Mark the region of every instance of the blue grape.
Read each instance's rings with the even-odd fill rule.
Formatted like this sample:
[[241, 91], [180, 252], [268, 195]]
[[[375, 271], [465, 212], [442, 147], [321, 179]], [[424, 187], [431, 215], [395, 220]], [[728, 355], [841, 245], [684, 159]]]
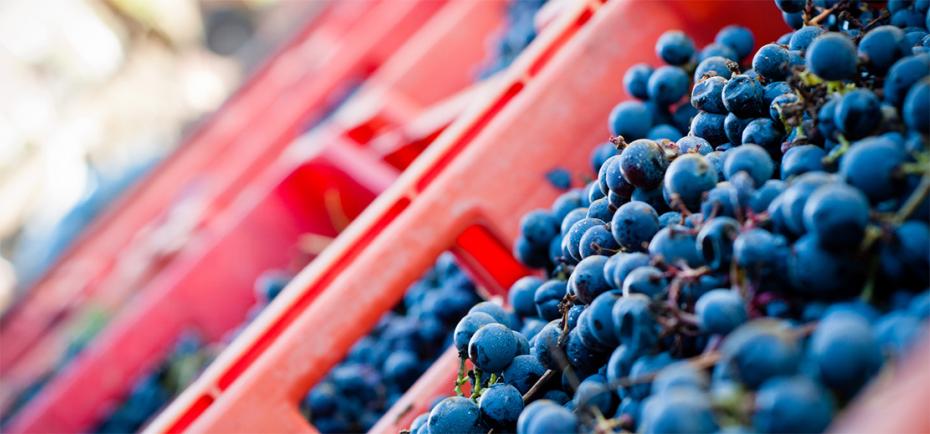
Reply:
[[523, 216], [520, 222], [520, 227], [521, 233], [532, 245], [547, 245], [551, 240], [559, 231], [559, 220], [549, 212], [545, 210], [533, 210]]
[[815, 38], [808, 48], [805, 56], [808, 70], [825, 80], [835, 81], [840, 80], [851, 80], [856, 76], [857, 56], [856, 47], [848, 37], [840, 33], [834, 32], [827, 32]]
[[784, 80], [787, 76], [789, 72], [789, 55], [787, 50], [783, 47], [776, 44], [768, 44], [761, 47], [754, 56], [752, 62], [753, 69], [768, 81], [777, 81]]
[[771, 177], [774, 171], [774, 164], [771, 158], [765, 150], [760, 146], [753, 144], [746, 144], [729, 151], [729, 155], [724, 163], [724, 173], [727, 179], [730, 179], [740, 172], [745, 172], [749, 174], [755, 184], [760, 186]]
[[806, 51], [814, 40], [824, 32], [823, 28], [819, 26], [805, 26], [793, 33], [788, 44], [788, 49], [793, 50]]
[[658, 216], [655, 210], [644, 202], [634, 201], [623, 205], [615, 212], [611, 224], [611, 231], [616, 242], [622, 247], [628, 250], [641, 251], [646, 249], [646, 244], [659, 229]]
[[521, 393], [513, 385], [497, 383], [491, 386], [482, 393], [478, 403], [480, 412], [485, 421], [489, 421], [496, 426], [510, 426], [516, 423], [519, 416], [524, 407]]
[[741, 140], [744, 145], [749, 144], [755, 144], [762, 147], [771, 154], [776, 155], [780, 152], [781, 145], [785, 135], [781, 125], [768, 118], [757, 118], [748, 123], [743, 131]]
[[549, 280], [539, 286], [534, 296], [534, 301], [536, 308], [539, 317], [549, 321], [561, 317], [559, 310], [559, 303], [565, 295], [567, 290], [567, 285], [565, 281], [559, 280]]
[[701, 137], [713, 145], [718, 145], [727, 142], [727, 136], [724, 127], [725, 116], [721, 114], [716, 114], [705, 112], [699, 112], [692, 120], [690, 128], [690, 134]]
[[726, 289], [716, 289], [706, 293], [699, 298], [695, 307], [695, 311], [701, 329], [709, 333], [726, 335], [748, 320], [746, 304], [737, 292]]
[[654, 71], [654, 68], [647, 64], [640, 63], [632, 66], [626, 72], [623, 79], [624, 86], [630, 96], [643, 100], [648, 99], [648, 84], [649, 78]]
[[579, 384], [574, 396], [575, 407], [581, 411], [587, 411], [595, 407], [601, 414], [609, 412], [613, 406], [613, 395], [606, 384], [606, 380], [600, 381], [601, 377], [596, 375], [586, 379]]
[[632, 253], [619, 253], [620, 258], [612, 276], [613, 278], [613, 283], [616, 288], [622, 288], [626, 277], [634, 270], [639, 267], [649, 265], [650, 259], [646, 253], [634, 252]]
[[[540, 409], [532, 414], [526, 421], [524, 430], [520, 430], [518, 425], [518, 434], [568, 433], [577, 431], [579, 424], [578, 418], [569, 410], [553, 403], [541, 403]], [[523, 419], [522, 413], [520, 418]]]
[[714, 414], [709, 400], [704, 394], [691, 390], [674, 390], [649, 397], [643, 403], [639, 431], [646, 434], [673, 433], [687, 434], [696, 433], [712, 433], [717, 432], [718, 426], [714, 418]]
[[716, 42], [731, 48], [736, 54], [738, 58], [733, 60], [740, 60], [746, 57], [752, 52], [754, 45], [754, 37], [751, 31], [745, 27], [734, 25], [729, 25], [720, 30], [715, 37]]
[[702, 195], [714, 187], [717, 183], [718, 175], [714, 167], [698, 154], [686, 154], [678, 157], [670, 164], [665, 174], [663, 186], [668, 197], [677, 198], [688, 210], [697, 211], [701, 203]]
[[629, 183], [639, 188], [652, 189], [658, 186], [661, 182], [668, 162], [661, 147], [654, 140], [635, 140], [627, 146], [620, 155], [619, 165], [622, 175]]
[[648, 84], [648, 89], [649, 99], [661, 106], [666, 106], [675, 103], [685, 96], [688, 90], [690, 82], [688, 75], [683, 69], [675, 66], [663, 66], [656, 69], [650, 77]]
[[912, 87], [905, 98], [903, 108], [903, 115], [906, 125], [911, 129], [926, 135], [930, 133], [930, 79], [924, 79]]
[[858, 190], [841, 183], [832, 183], [817, 188], [807, 201], [804, 208], [804, 224], [807, 231], [817, 237], [821, 245], [829, 249], [840, 250], [852, 249], [858, 247], [864, 237], [865, 227], [868, 222], [870, 209], [867, 198]]
[[504, 371], [504, 379], [506, 383], [515, 387], [520, 394], [524, 394], [544, 375], [546, 368], [538, 362], [535, 356], [529, 355], [518, 355]]
[[734, 75], [727, 81], [722, 94], [724, 104], [729, 111], [734, 114], [741, 117], [751, 117], [762, 113], [764, 89], [758, 81], [749, 76], [744, 74], [739, 75]]
[[679, 31], [667, 31], [660, 36], [655, 47], [657, 56], [670, 65], [680, 66], [686, 64], [695, 53], [694, 41], [683, 32]]
[[844, 95], [836, 106], [834, 118], [834, 126], [848, 139], [854, 140], [864, 137], [876, 129], [881, 121], [880, 106], [879, 100], [870, 90], [858, 89]]
[[653, 127], [647, 134], [647, 139], [654, 140], [666, 139], [674, 141], [682, 137], [681, 132], [674, 126], [667, 124], [661, 124]]
[[607, 226], [596, 226], [589, 229], [581, 239], [579, 251], [582, 258], [586, 258], [597, 255], [608, 256], [620, 248]]
[[478, 405], [469, 399], [464, 397], [455, 396], [444, 399], [431, 410], [426, 424], [428, 431], [437, 433], [446, 432], [478, 433], [483, 431], [480, 422], [480, 411]]
[[695, 246], [697, 236], [685, 228], [678, 226], [671, 226], [659, 230], [650, 242], [648, 250], [651, 256], [656, 257], [662, 257], [667, 263], [674, 264], [684, 263], [690, 267], [696, 267], [703, 264], [703, 259]]
[[689, 136], [691, 135], [680, 138], [676, 143], [681, 154], [691, 153], [693, 152], [702, 155], [706, 155], [713, 151], [713, 149], [709, 142], [698, 136]]
[[461, 354], [467, 353], [469, 343], [472, 337], [482, 326], [495, 323], [494, 318], [487, 314], [482, 312], [477, 312], [464, 316], [459, 322], [455, 328], [454, 335], [454, 344]]
[[753, 416], [753, 428], [762, 433], [811, 432], [822, 432], [827, 428], [833, 418], [833, 406], [832, 399], [819, 385], [807, 378], [800, 376], [777, 378], [767, 381], [760, 389], [755, 398], [755, 412]]
[[683, 390], [702, 391], [707, 389], [709, 385], [709, 380], [705, 372], [697, 368], [689, 362], [684, 361], [671, 364], [659, 371], [652, 383], [652, 395], [658, 395], [676, 390]]
[[562, 221], [568, 213], [577, 208], [582, 207], [582, 195], [580, 191], [571, 190], [560, 195], [553, 203], [551, 209], [555, 217], [560, 221]]
[[717, 366], [718, 370], [726, 371], [749, 388], [756, 389], [769, 379], [781, 376], [794, 374], [798, 370], [801, 360], [801, 349], [785, 323], [775, 319], [757, 319], [741, 325], [728, 335], [720, 349], [721, 359]]
[[752, 118], [741, 118], [732, 113], [728, 113], [724, 120], [724, 132], [727, 140], [729, 140], [732, 144], [738, 146], [743, 144], [742, 140], [743, 132], [748, 124], [754, 119]]
[[645, 137], [648, 132], [651, 128], [653, 123], [653, 117], [649, 108], [641, 102], [635, 101], [625, 101], [614, 107], [609, 116], [609, 122], [610, 132], [614, 135], [622, 136], [628, 140], [633, 140]]
[[895, 62], [888, 71], [884, 84], [884, 100], [897, 107], [901, 107], [909, 90], [913, 85], [926, 76], [930, 75], [930, 55], [926, 54], [921, 54], [902, 58]]
[[473, 364], [484, 372], [499, 373], [505, 369], [517, 354], [518, 344], [513, 332], [502, 324], [495, 323], [482, 326], [475, 332], [468, 344], [468, 355]]
[[568, 247], [568, 254], [577, 261], [582, 259], [579, 248], [580, 248], [581, 239], [588, 230], [594, 227], [607, 224], [601, 220], [594, 218], [585, 218], [573, 224], [565, 236]]
[[869, 137], [854, 143], [840, 161], [839, 173], [847, 183], [859, 189], [873, 202], [879, 202], [895, 196], [902, 186], [901, 180], [895, 174], [899, 167], [904, 163], [905, 155], [902, 149], [889, 139], [882, 137]]
[[780, 10], [784, 12], [791, 13], [801, 12], [804, 8], [806, 4], [806, 0], [775, 0], [776, 5]]
[[687, 132], [690, 128], [691, 122], [698, 112], [690, 103], [682, 103], [675, 109], [672, 115], [672, 120], [675, 126], [681, 131]]
[[700, 82], [703, 78], [716, 76], [728, 80], [732, 75], [734, 71], [738, 71], [739, 67], [738, 64], [726, 57], [716, 56], [711, 56], [702, 60], [695, 69], [693, 80], [696, 83]]
[[841, 312], [829, 314], [819, 322], [811, 338], [810, 355], [818, 367], [821, 379], [830, 388], [846, 396], [854, 394], [866, 384], [879, 370], [882, 364], [882, 355], [881, 348], [869, 323], [861, 316]]
[[815, 171], [824, 171], [822, 162], [827, 153], [821, 148], [814, 145], [801, 145], [789, 148], [782, 158], [780, 171], [781, 179], [785, 179], [805, 173]]
[[816, 236], [806, 234], [794, 243], [788, 265], [789, 276], [796, 291], [803, 294], [822, 297], [835, 297], [849, 294], [855, 290], [856, 283], [861, 281], [862, 267], [854, 258], [842, 253], [828, 251], [822, 248]]
[[651, 349], [658, 343], [660, 328], [651, 306], [651, 300], [648, 296], [641, 294], [630, 294], [620, 298], [615, 304], [612, 311], [614, 331], [621, 344], [633, 354], [640, 354]]
[[568, 281], [569, 290], [573, 293], [581, 303], [588, 304], [597, 296], [606, 291], [610, 290], [610, 286], [604, 278], [604, 265], [608, 259], [604, 256], [591, 256], [580, 261], [576, 266]]
[[732, 259], [733, 242], [736, 238], [739, 232], [740, 227], [739, 222], [732, 218], [724, 216], [720, 216], [711, 219], [704, 224], [698, 233], [696, 240], [697, 246], [700, 250], [705, 261], [710, 268], [717, 270], [723, 270], [728, 268]]
[[696, 108], [705, 112], [721, 114], [726, 114], [727, 110], [723, 103], [722, 95], [723, 89], [727, 82], [725, 78], [718, 76], [712, 76], [704, 79], [696, 83], [691, 94], [691, 104]]
[[[653, 355], [641, 355], [633, 364], [630, 370], [630, 377], [634, 379], [641, 378], [659, 372], [666, 367], [672, 364], [673, 360], [667, 351]], [[646, 383], [633, 384], [629, 389], [629, 395], [637, 399], [642, 399], [646, 398], [650, 390], [650, 385]]]
[[624, 280], [623, 287], [623, 294], [627, 296], [634, 294], [644, 294], [652, 298], [660, 298], [666, 291], [668, 281], [660, 269], [650, 266], [643, 266], [633, 270]]
[[873, 73], [883, 74], [899, 59], [904, 56], [909, 54], [909, 48], [905, 42], [905, 35], [903, 31], [895, 26], [883, 25], [874, 28], [866, 33], [858, 45], [858, 52], [865, 60], [867, 66]]

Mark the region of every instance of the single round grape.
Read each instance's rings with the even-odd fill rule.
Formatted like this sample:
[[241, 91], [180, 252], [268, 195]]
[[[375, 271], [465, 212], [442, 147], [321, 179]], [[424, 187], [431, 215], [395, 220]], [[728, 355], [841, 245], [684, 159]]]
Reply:
[[695, 312], [698, 318], [698, 322], [702, 330], [710, 333], [726, 335], [748, 320], [746, 304], [737, 292], [726, 289], [716, 289], [702, 295], [698, 300], [695, 307]]
[[652, 113], [648, 107], [643, 103], [638, 101], [625, 101], [614, 107], [609, 116], [609, 127], [610, 131], [613, 135], [622, 136], [628, 140], [633, 140], [645, 137], [653, 124], [653, 118]]
[[643, 100], [648, 99], [648, 89], [647, 87], [649, 78], [655, 69], [647, 64], [641, 63], [631, 66], [626, 72], [623, 79], [624, 86], [630, 96]]
[[856, 47], [850, 39], [841, 33], [833, 32], [827, 32], [815, 38], [808, 48], [805, 55], [808, 70], [825, 80], [835, 81], [840, 80], [852, 80], [856, 74], [857, 56]]

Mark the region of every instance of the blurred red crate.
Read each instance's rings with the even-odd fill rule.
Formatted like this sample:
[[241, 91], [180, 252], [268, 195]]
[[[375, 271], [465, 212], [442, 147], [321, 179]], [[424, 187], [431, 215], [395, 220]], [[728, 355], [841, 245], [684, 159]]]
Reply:
[[[396, 5], [389, 2], [375, 1], [367, 3], [341, 2], [328, 7], [265, 65], [214, 115], [199, 128], [163, 163], [120, 199], [86, 231], [73, 246], [15, 308], [0, 320], [5, 349], [0, 355], [0, 372], [8, 379], [17, 368], [32, 372], [36, 366], [35, 358], [22, 362], [33, 349], [41, 348], [37, 341], [63, 334], [50, 330], [61, 324], [90, 296], [102, 288], [129, 291], [156, 273], [176, 252], [165, 248], [158, 239], [160, 227], [173, 224], [171, 210], [193, 208], [199, 211], [197, 215], [181, 214], [187, 228], [193, 230], [214, 212], [231, 202], [235, 194], [257, 176], [304, 127], [306, 123], [323, 115], [337, 98], [380, 67], [395, 50], [445, 3], [438, 1], [423, 5]], [[153, 250], [158, 256], [142, 264], [124, 262], [144, 255]], [[6, 404], [16, 388], [0, 387], [0, 404]], [[115, 274], [121, 274], [119, 285], [106, 283]]]
[[[349, 113], [366, 113], [367, 117], [348, 119], [338, 115], [245, 185], [225, 209], [214, 212], [183, 246], [174, 259], [148, 280], [126, 312], [119, 314], [101, 335], [75, 363], [50, 383], [10, 426], [13, 431], [85, 430], [124, 394], [139, 376], [158, 363], [182, 330], [192, 327], [212, 341], [240, 323], [255, 301], [251, 285], [263, 270], [283, 266], [298, 253], [295, 246], [301, 234], [310, 233], [331, 238], [396, 176], [396, 169], [402, 168], [442, 130], [483, 87], [460, 91], [472, 82], [475, 71], [488, 54], [483, 37], [503, 23], [504, 1], [471, 2], [453, 1], [432, 17], [379, 71], [373, 73], [346, 104]], [[414, 86], [404, 80], [420, 71], [427, 71], [438, 80], [431, 86]], [[334, 222], [331, 208], [333, 196], [340, 205], [343, 223]], [[115, 275], [109, 284], [128, 284]], [[335, 185], [315, 183], [331, 178]], [[183, 309], [172, 310], [178, 304], [190, 305]], [[372, 146], [360, 146], [373, 137]], [[152, 324], [159, 324], [157, 332], [151, 332]], [[457, 25], [466, 25], [470, 31], [464, 32]], [[359, 131], [369, 131], [368, 135], [353, 134]], [[144, 343], [134, 340], [145, 335]], [[95, 381], [96, 388], [86, 388]]]

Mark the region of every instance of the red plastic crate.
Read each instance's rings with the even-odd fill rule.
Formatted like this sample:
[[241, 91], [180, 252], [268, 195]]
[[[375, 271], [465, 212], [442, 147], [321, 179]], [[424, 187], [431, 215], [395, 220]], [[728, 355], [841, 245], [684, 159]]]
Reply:
[[[367, 82], [347, 104], [356, 112], [361, 108], [371, 115], [349, 128], [340, 126], [340, 118], [289, 151], [282, 161], [252, 182], [224, 211], [209, 219], [173, 262], [143, 288], [141, 299], [133, 304], [130, 311], [117, 317], [87, 352], [48, 386], [9, 427], [13, 430], [80, 430], [99, 417], [104, 403], [112, 403], [133, 384], [134, 380], [162, 359], [167, 348], [184, 328], [193, 326], [211, 341], [240, 323], [254, 300], [251, 287], [256, 277], [266, 269], [283, 265], [296, 254], [294, 246], [300, 234], [307, 232], [333, 237], [339, 228], [319, 223], [333, 216], [322, 213], [326, 198], [310, 202], [317, 214], [305, 215], [298, 200], [283, 201], [279, 196], [314, 195], [314, 188], [301, 193], [300, 188], [315, 186], [300, 180], [318, 176], [340, 178], [339, 171], [366, 188], [329, 188], [349, 198], [346, 213], [351, 218], [396, 176], [393, 166], [402, 167], [460, 112], [464, 102], [482, 90], [481, 86], [448, 96], [471, 82], [475, 70], [486, 57], [483, 37], [501, 24], [505, 10], [503, 1], [472, 2], [456, 1], [447, 6], [416, 33], [423, 36], [411, 40]], [[431, 86], [403, 86], [403, 78], [428, 70], [439, 82]], [[313, 147], [312, 157], [292, 175], [294, 160], [303, 161], [306, 146]], [[131, 338], [147, 334], [154, 323], [161, 329], [143, 342], [135, 342]], [[180, 303], [200, 305], [169, 314], [172, 305]], [[371, 147], [361, 148], [353, 138], [361, 141], [378, 134]], [[353, 131], [372, 131], [368, 137], [353, 137]], [[90, 390], [86, 385], [101, 378], [107, 379]], [[454, 26], [465, 24], [471, 30], [464, 32]], [[437, 48], [442, 48], [447, 54], [437, 56]], [[80, 401], [78, 406], [60, 403]], [[360, 167], [350, 167], [355, 158]], [[215, 308], [218, 302], [224, 303], [222, 309]]]
[[[125, 279], [118, 285], [106, 283], [111, 275], [136, 264], [123, 265], [121, 261], [133, 257], [132, 252], [157, 243], [158, 227], [168, 219], [172, 204], [181, 201], [197, 202], [204, 210], [198, 217], [206, 219], [232, 201], [237, 193], [273, 161], [284, 147], [312, 120], [321, 117], [342, 94], [380, 68], [386, 59], [446, 3], [438, 0], [418, 5], [380, 1], [335, 3], [325, 10], [253, 76], [216, 114], [212, 116], [163, 163], [128, 192], [90, 227], [48, 273], [29, 291], [29, 295], [0, 321], [5, 350], [0, 354], [0, 373], [7, 375], [43, 335], [57, 335], [48, 331], [61, 323], [88, 296], [103, 288], [126, 288]], [[129, 286], [137, 285], [156, 273], [171, 258], [158, 258], [133, 275]], [[195, 227], [202, 222], [189, 222]]]
[[[566, 2], [560, 14], [508, 71], [496, 90], [462, 116], [312, 264], [300, 274], [274, 302], [149, 429], [153, 432], [291, 432], [312, 429], [297, 411], [298, 401], [318, 382], [403, 294], [441, 252], [452, 247], [481, 285], [498, 295], [526, 271], [511, 258], [509, 247], [517, 234], [519, 217], [531, 208], [547, 206], [558, 193], [544, 181], [546, 172], [560, 166], [576, 173], [588, 172], [588, 150], [607, 138], [606, 115], [621, 97], [621, 77], [626, 68], [639, 61], [654, 61], [653, 42], [667, 28], [680, 28], [697, 37], [699, 44], [708, 42], [720, 26], [736, 22], [752, 26], [761, 40], [774, 38], [780, 28], [772, 5], [752, 2], [736, 8], [732, 3], [637, 2], [615, 1]], [[454, 355], [446, 354], [373, 431], [386, 433], [404, 426], [440, 391], [451, 391]]]

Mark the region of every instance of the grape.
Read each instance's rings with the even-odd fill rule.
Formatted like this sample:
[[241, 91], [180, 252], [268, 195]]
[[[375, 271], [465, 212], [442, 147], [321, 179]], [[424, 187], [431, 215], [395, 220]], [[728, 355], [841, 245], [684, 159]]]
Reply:
[[926, 54], [921, 54], [902, 58], [895, 62], [888, 71], [884, 85], [884, 99], [888, 102], [898, 107], [902, 105], [909, 89], [917, 82], [930, 74], [930, 55]]
[[733, 291], [725, 289], [715, 289], [704, 294], [698, 299], [695, 309], [700, 327], [707, 332], [717, 334], [727, 334], [748, 320], [748, 316], [746, 306], [739, 294]]
[[429, 432], [446, 432], [469, 433], [478, 433], [483, 431], [480, 422], [480, 411], [478, 405], [469, 399], [464, 397], [454, 396], [443, 400], [431, 410], [426, 425]]
[[635, 201], [622, 205], [614, 215], [611, 224], [611, 231], [616, 242], [622, 247], [628, 250], [645, 250], [648, 242], [659, 229], [658, 216], [655, 210], [647, 204], [639, 201]]
[[771, 154], [779, 152], [784, 135], [781, 125], [769, 118], [758, 118], [749, 122], [743, 130], [741, 141], [744, 145], [749, 144], [759, 145]]
[[834, 32], [827, 32], [815, 38], [808, 48], [805, 55], [807, 68], [812, 72], [825, 80], [850, 80], [854, 78], [856, 73], [857, 58], [856, 47], [848, 37], [840, 33]]
[[802, 145], [790, 148], [782, 157], [780, 172], [781, 178], [784, 180], [794, 176], [809, 172], [824, 171], [822, 161], [826, 155], [823, 149], [814, 145]]
[[[531, 399], [516, 423], [517, 432], [547, 431], [564, 422], [566, 431], [585, 432], [604, 429], [602, 416], [616, 430], [643, 432], [822, 432], [870, 381], [884, 372], [885, 358], [895, 363], [925, 337], [930, 308], [930, 225], [930, 198], [921, 198], [927, 142], [930, 60], [930, 41], [923, 20], [930, 2], [894, 4], [891, 12], [828, 1], [777, 1], [787, 21], [798, 29], [756, 51], [751, 66], [741, 70], [735, 59], [747, 59], [756, 43], [748, 30], [730, 26], [719, 33], [714, 43], [697, 48], [686, 34], [669, 30], [656, 44], [657, 53], [668, 65], [655, 69], [642, 63], [628, 70], [623, 85], [636, 100], [620, 104], [609, 117], [612, 134], [624, 130], [624, 137], [602, 145], [589, 157], [597, 179], [560, 197], [548, 213], [557, 220], [544, 234], [528, 223], [516, 240], [518, 247], [549, 239], [546, 245], [528, 249], [520, 258], [548, 278], [517, 282], [510, 298], [515, 314], [483, 327], [508, 328], [516, 350], [504, 361], [503, 383], [524, 394], [547, 368], [560, 377]], [[482, 426], [511, 430], [488, 416], [480, 417]], [[560, 413], [544, 426], [538, 419], [548, 409]], [[428, 320], [420, 328], [439, 329]]]
[[648, 99], [648, 91], [647, 87], [649, 79], [654, 71], [654, 68], [646, 64], [637, 64], [627, 70], [624, 76], [623, 81], [624, 86], [630, 96], [643, 100]]
[[668, 433], [715, 433], [719, 427], [715, 421], [709, 400], [704, 394], [691, 390], [673, 390], [665, 393], [654, 395], [646, 399], [643, 404], [640, 432], [649, 434]]
[[596, 297], [611, 288], [604, 277], [604, 265], [608, 259], [604, 256], [591, 256], [580, 261], [575, 268], [568, 282], [569, 291], [574, 294], [581, 303], [588, 304]]
[[663, 185], [668, 197], [680, 200], [683, 205], [690, 210], [697, 211], [700, 207], [702, 195], [716, 185], [718, 176], [714, 167], [701, 156], [696, 154], [687, 154], [679, 157], [670, 164], [666, 172]]
[[731, 25], [725, 27], [718, 32], [715, 38], [715, 41], [732, 49], [736, 54], [738, 58], [733, 60], [741, 60], [750, 54], [754, 46], [754, 36], [750, 30], [741, 26]]
[[526, 393], [542, 376], [545, 372], [546, 368], [532, 355], [517, 355], [503, 373], [506, 383], [516, 388], [521, 395]]
[[510, 306], [514, 309], [514, 312], [522, 317], [533, 316], [537, 313], [534, 301], [535, 292], [544, 281], [534, 276], [527, 276], [520, 279], [512, 285], [508, 293], [508, 298]]
[[762, 113], [764, 90], [763, 86], [756, 80], [745, 74], [733, 75], [727, 82], [723, 90], [722, 96], [724, 104], [729, 111], [734, 114], [741, 117], [751, 117]]
[[858, 247], [864, 235], [865, 227], [869, 219], [869, 204], [865, 196], [858, 190], [841, 183], [834, 183], [818, 187], [806, 202], [804, 209], [804, 225], [808, 233], [813, 234], [825, 248], [837, 250], [846, 250]]
[[619, 166], [623, 177], [631, 184], [640, 188], [651, 189], [656, 187], [661, 183], [663, 174], [668, 163], [661, 148], [655, 141], [644, 139], [634, 141], [627, 146], [620, 155]]
[[692, 91], [691, 98], [691, 102], [694, 107], [705, 112], [721, 114], [726, 114], [727, 110], [723, 103], [722, 95], [723, 89], [728, 80], [719, 76], [713, 76], [702, 80], [695, 85]]
[[876, 27], [865, 34], [858, 46], [858, 52], [860, 56], [864, 58], [869, 69], [876, 73], [884, 73], [900, 58], [909, 54], [909, 47], [905, 41], [905, 35], [902, 30], [894, 26], [886, 25]]
[[705, 261], [710, 268], [721, 270], [726, 268], [730, 265], [732, 260], [733, 242], [739, 233], [740, 225], [735, 219], [724, 216], [720, 216], [708, 220], [699, 231], [696, 240], [697, 245], [700, 250]]
[[651, 256], [656, 257], [662, 257], [667, 263], [674, 264], [684, 263], [692, 267], [702, 266], [703, 260], [695, 247], [696, 240], [696, 236], [686, 228], [679, 226], [670, 226], [659, 230], [653, 238], [649, 245], [648, 249]]
[[724, 121], [726, 116], [720, 114], [716, 114], [704, 112], [699, 112], [692, 120], [690, 128], [690, 134], [701, 137], [713, 145], [717, 145], [727, 142], [727, 137], [724, 128]]
[[657, 268], [649, 266], [644, 266], [635, 269], [624, 279], [623, 288], [624, 295], [637, 294], [644, 294], [653, 298], [658, 298], [663, 295], [668, 282], [662, 272]]
[[506, 427], [515, 424], [520, 414], [524, 407], [521, 393], [513, 386], [506, 384], [494, 384], [487, 389], [481, 396], [478, 403], [480, 412], [482, 417], [496, 426]]
[[478, 312], [466, 315], [456, 326], [454, 332], [454, 342], [456, 347], [460, 353], [467, 353], [469, 343], [472, 337], [477, 331], [482, 326], [495, 323], [494, 318], [487, 314], [482, 312]]
[[669, 31], [660, 36], [656, 45], [656, 52], [657, 56], [670, 65], [680, 66], [686, 64], [694, 54], [695, 50], [694, 43], [684, 32], [678, 31]]
[[925, 79], [912, 86], [905, 99], [903, 107], [904, 119], [908, 127], [924, 134], [930, 134], [930, 79]]
[[755, 398], [756, 413], [753, 418], [753, 426], [759, 433], [807, 432], [822, 432], [828, 427], [833, 415], [833, 406], [832, 399], [824, 390], [811, 380], [801, 376], [776, 378], [765, 383], [760, 389]]
[[520, 221], [520, 231], [527, 241], [534, 245], [547, 245], [556, 234], [559, 228], [559, 220], [549, 212], [545, 210], [535, 210], [526, 214]]
[[668, 139], [674, 141], [682, 137], [681, 132], [674, 126], [667, 124], [661, 124], [654, 127], [648, 132], [646, 138], [652, 140]]
[[727, 81], [732, 75], [734, 70], [738, 70], [738, 64], [728, 58], [719, 56], [710, 56], [701, 61], [695, 69], [693, 81], [696, 83], [700, 82], [703, 78], [717, 76]]
[[753, 69], [767, 80], [772, 81], [784, 80], [787, 76], [789, 71], [789, 52], [784, 48], [776, 44], [767, 44], [760, 48], [755, 55], [752, 62]]
[[899, 166], [904, 163], [905, 156], [902, 149], [886, 138], [882, 137], [869, 137], [855, 143], [840, 161], [840, 174], [846, 183], [861, 190], [871, 201], [876, 202], [891, 198], [902, 188], [901, 181], [895, 174]]
[[680, 100], [687, 93], [689, 85], [689, 79], [687, 73], [681, 68], [674, 66], [663, 66], [656, 69], [650, 77], [647, 86], [650, 100], [654, 101], [661, 106], [666, 106], [674, 103]]
[[855, 90], [844, 95], [836, 107], [834, 117], [834, 126], [848, 139], [858, 139], [864, 137], [877, 128], [881, 118], [878, 98], [869, 90]]
[[518, 423], [518, 434], [555, 433], [577, 432], [579, 422], [577, 417], [569, 410], [559, 405], [546, 403], [541, 402], [541, 406], [538, 411], [532, 413], [532, 416], [527, 418], [525, 426], [525, 430], [520, 430]]
[[652, 125], [653, 121], [652, 113], [646, 105], [640, 102], [634, 101], [627, 101], [619, 104], [611, 111], [609, 122], [610, 130], [612, 134], [622, 136], [628, 140], [642, 138], [647, 134]]
[[833, 314], [829, 314], [819, 322], [812, 336], [810, 349], [811, 357], [818, 367], [820, 375], [826, 385], [839, 393], [848, 396], [856, 392], [878, 371], [882, 363], [881, 348], [868, 322], [861, 316], [839, 312]]
[[824, 28], [817, 26], [804, 26], [793, 33], [788, 44], [788, 49], [793, 50], [806, 51], [814, 40], [819, 36], [824, 33]]
[[472, 363], [483, 371], [493, 373], [501, 373], [518, 353], [518, 343], [511, 330], [502, 324], [494, 323], [481, 326], [470, 339], [468, 346], [468, 356]]
[[539, 317], [549, 321], [560, 317], [559, 308], [559, 303], [565, 295], [567, 290], [567, 286], [565, 281], [555, 280], [550, 280], [540, 285], [534, 296], [534, 300]]

